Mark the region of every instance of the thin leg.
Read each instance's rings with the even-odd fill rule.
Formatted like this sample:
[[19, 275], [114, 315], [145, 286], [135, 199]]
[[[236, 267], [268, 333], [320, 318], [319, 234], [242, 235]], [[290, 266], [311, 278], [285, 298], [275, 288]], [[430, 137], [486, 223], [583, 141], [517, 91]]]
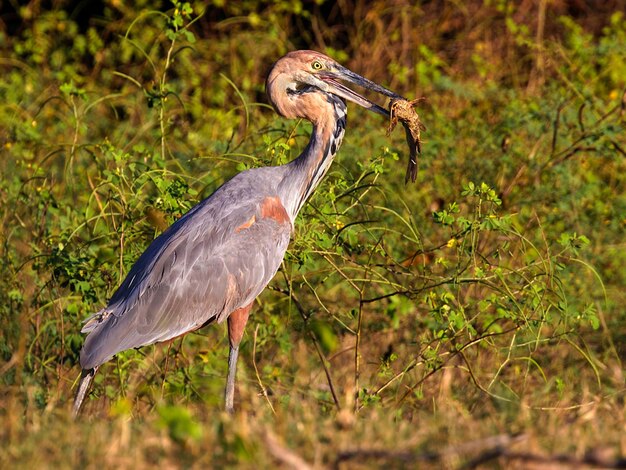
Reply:
[[228, 413], [233, 413], [234, 409], [234, 392], [236, 376], [236, 370], [239, 348], [240, 344], [253, 302], [248, 305], [232, 312], [228, 319], [228, 328], [230, 347], [229, 353], [228, 372], [225, 393], [225, 408]]
[[228, 413], [231, 414], [234, 412], [234, 389], [236, 377], [236, 370], [238, 354], [239, 348], [231, 346], [229, 352], [228, 370], [228, 374], [227, 379], [225, 390], [225, 408]]
[[81, 406], [86, 395], [92, 380], [97, 370], [97, 367], [92, 369], [82, 369], [81, 375], [74, 401], [72, 413], [72, 416], [74, 419], [78, 416]]

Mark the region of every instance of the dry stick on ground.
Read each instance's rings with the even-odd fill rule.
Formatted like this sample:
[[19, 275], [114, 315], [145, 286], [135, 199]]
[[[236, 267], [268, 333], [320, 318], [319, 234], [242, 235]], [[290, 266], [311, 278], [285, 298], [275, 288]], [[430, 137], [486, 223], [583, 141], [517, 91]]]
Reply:
[[[509, 449], [500, 447], [486, 451], [477, 457], [463, 465], [459, 470], [467, 470], [481, 467], [485, 463], [498, 459], [505, 462], [518, 461], [535, 464], [534, 468], [544, 468], [548, 469], [557, 468], [581, 468], [626, 469], [626, 458], [622, 457], [606, 457], [593, 451], [589, 452], [581, 458], [576, 457], [564, 454], [550, 455], [544, 455], [528, 452], [514, 452]], [[560, 466], [555, 468], [555, 464]]]
[[383, 461], [393, 461], [416, 465], [419, 462], [440, 462], [451, 458], [479, 452], [477, 456], [460, 465], [459, 470], [468, 470], [478, 468], [497, 459], [502, 462], [518, 461], [537, 464], [543, 464], [548, 468], [554, 468], [553, 464], [562, 465], [558, 468], [610, 468], [621, 469], [626, 468], [626, 459], [622, 457], [607, 457], [598, 452], [591, 451], [581, 458], [565, 454], [549, 455], [542, 455], [535, 453], [510, 450], [512, 446], [527, 439], [527, 435], [522, 434], [516, 435], [502, 434], [462, 444], [450, 445], [439, 452], [426, 452], [396, 451], [384, 449], [357, 449], [340, 452], [336, 458], [333, 467], [337, 469], [341, 468], [341, 464], [350, 461], [367, 461], [370, 465], [372, 460]]
[[463, 454], [481, 452], [484, 454], [492, 453], [497, 449], [504, 449], [526, 438], [526, 435], [517, 435], [501, 434], [461, 444], [451, 445], [445, 447], [439, 452], [424, 452], [398, 451], [383, 449], [357, 449], [340, 452], [335, 460], [333, 467], [339, 470], [341, 464], [348, 461], [361, 460], [367, 460], [368, 464], [373, 460], [388, 460], [399, 461], [408, 464], [415, 464], [419, 462], [438, 462], [453, 457], [457, 457]]
[[406, 138], [410, 152], [405, 180], [405, 184], [410, 180], [415, 183], [418, 169], [417, 157], [421, 152], [421, 131], [426, 129], [422, 123], [418, 115], [412, 107], [425, 98], [420, 98], [410, 101], [399, 99], [392, 100], [390, 103], [390, 123], [386, 135], [390, 135], [400, 120], [405, 130]]
[[266, 448], [268, 451], [275, 459], [289, 468], [296, 470], [310, 470], [314, 467], [310, 465], [301, 457], [292, 450], [279, 443], [276, 437], [269, 429], [265, 429], [264, 432]]

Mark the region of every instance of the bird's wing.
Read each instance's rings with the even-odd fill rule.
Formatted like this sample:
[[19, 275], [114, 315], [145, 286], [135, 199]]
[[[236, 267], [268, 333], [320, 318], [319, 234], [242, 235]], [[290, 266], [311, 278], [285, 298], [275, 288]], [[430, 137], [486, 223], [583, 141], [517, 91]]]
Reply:
[[291, 221], [278, 197], [258, 197], [234, 204], [231, 197], [222, 197], [217, 193], [197, 206], [156, 239], [138, 260], [107, 306], [88, 321], [82, 331], [90, 333], [81, 352], [81, 366], [87, 370], [104, 362], [120, 351], [170, 339], [198, 328], [212, 320], [222, 321], [234, 310], [250, 303], [267, 285], [278, 269], [288, 245], [292, 228]]

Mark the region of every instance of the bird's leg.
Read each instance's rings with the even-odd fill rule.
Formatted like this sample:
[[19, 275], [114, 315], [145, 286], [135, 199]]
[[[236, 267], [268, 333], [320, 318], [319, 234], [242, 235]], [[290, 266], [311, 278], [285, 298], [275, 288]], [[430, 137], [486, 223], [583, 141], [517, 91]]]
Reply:
[[236, 370], [239, 347], [253, 302], [232, 312], [228, 319], [228, 329], [230, 348], [229, 352], [228, 373], [225, 391], [225, 408], [228, 413], [233, 413], [234, 409], [234, 391], [236, 375]]
[[81, 375], [74, 401], [72, 413], [73, 418], [76, 418], [78, 416], [81, 406], [86, 395], [92, 380], [98, 368], [96, 367], [92, 369], [82, 369]]

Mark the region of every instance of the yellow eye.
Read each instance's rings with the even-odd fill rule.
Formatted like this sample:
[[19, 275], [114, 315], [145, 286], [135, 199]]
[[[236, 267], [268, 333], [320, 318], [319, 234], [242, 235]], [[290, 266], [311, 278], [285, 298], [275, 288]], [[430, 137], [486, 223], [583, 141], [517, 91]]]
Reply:
[[323, 64], [319, 61], [315, 60], [311, 65], [314, 70], [319, 70], [323, 69]]

